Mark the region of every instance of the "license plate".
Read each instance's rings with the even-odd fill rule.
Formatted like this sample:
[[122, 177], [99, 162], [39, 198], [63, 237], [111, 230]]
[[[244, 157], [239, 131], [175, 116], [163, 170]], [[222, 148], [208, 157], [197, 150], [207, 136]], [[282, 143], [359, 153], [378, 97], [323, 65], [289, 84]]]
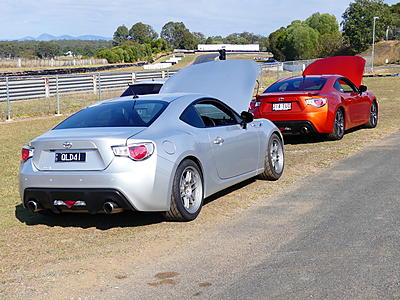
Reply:
[[273, 103], [272, 108], [273, 111], [280, 111], [291, 110], [291, 104], [293, 103]]
[[55, 162], [85, 162], [86, 160], [86, 153], [82, 152], [69, 152], [65, 153], [63, 152], [56, 152], [55, 155]]

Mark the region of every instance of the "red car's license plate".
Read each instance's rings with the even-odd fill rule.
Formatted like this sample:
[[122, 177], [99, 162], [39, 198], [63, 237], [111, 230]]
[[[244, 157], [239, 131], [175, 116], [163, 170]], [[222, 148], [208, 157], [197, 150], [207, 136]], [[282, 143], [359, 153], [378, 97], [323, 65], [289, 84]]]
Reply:
[[275, 111], [282, 111], [291, 110], [291, 104], [293, 103], [273, 103], [272, 106], [272, 110]]

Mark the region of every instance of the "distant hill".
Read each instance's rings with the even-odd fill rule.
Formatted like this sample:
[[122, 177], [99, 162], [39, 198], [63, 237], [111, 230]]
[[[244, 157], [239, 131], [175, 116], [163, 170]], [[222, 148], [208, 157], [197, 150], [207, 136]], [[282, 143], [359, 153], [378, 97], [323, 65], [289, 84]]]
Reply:
[[75, 36], [67, 35], [55, 36], [50, 34], [44, 33], [42, 34], [35, 38], [36, 37], [27, 36], [16, 40], [21, 41], [30, 41], [28, 40], [37, 41], [42, 41], [61, 40], [112, 40], [112, 38], [102, 36], [94, 35], [87, 35]]
[[[394, 40], [392, 41], [381, 41], [375, 44], [375, 53], [374, 64], [377, 65], [382, 65], [386, 64], [386, 61], [391, 64], [395, 63], [399, 64], [400, 62], [400, 41]], [[358, 55], [362, 56], [371, 56], [372, 50], [371, 46], [369, 49]]]

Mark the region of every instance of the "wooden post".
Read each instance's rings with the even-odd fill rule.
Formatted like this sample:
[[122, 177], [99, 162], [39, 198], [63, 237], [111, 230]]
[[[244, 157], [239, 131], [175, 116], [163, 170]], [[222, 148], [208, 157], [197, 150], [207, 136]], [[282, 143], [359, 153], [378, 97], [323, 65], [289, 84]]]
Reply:
[[59, 89], [59, 78], [57, 74], [56, 76], [56, 106], [57, 104], [56, 113], [57, 116], [61, 115], [60, 110], [60, 106]]
[[97, 89], [96, 82], [97, 81], [96, 74], [94, 74], [92, 75], [93, 89], [93, 93], [95, 94], [97, 93]]
[[10, 121], [11, 121], [11, 106], [10, 102], [9, 85], [9, 79], [10, 78], [6, 77], [6, 90], [7, 106], [7, 119], [5, 120]]
[[45, 95], [46, 98], [50, 97], [49, 81], [49, 78], [48, 77], [44, 77], [44, 81]]

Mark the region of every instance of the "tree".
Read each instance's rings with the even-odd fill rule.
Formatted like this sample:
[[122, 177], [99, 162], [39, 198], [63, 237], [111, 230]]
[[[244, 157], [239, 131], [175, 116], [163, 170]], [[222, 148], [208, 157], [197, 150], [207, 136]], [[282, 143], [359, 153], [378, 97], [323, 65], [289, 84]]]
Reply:
[[183, 22], [172, 22], [172, 21], [165, 24], [162, 29], [161, 34], [161, 38], [162, 38], [168, 41], [172, 48], [179, 49], [193, 49], [197, 44], [196, 40], [192, 33], [187, 29]]
[[316, 30], [322, 35], [331, 33], [334, 34], [339, 32], [339, 26], [335, 16], [334, 15], [326, 14], [321, 14], [317, 12], [318, 13], [315, 13], [305, 20], [305, 23], [312, 28]]
[[287, 59], [292, 60], [306, 59], [313, 58], [317, 56], [317, 48], [319, 44], [319, 33], [314, 29], [310, 27], [306, 24], [300, 21], [295, 21], [286, 29], [287, 33], [286, 37], [283, 43], [283, 51]]
[[114, 46], [118, 46], [122, 44], [123, 42], [128, 40], [128, 34], [129, 36], [128, 28], [124, 25], [121, 26], [120, 25], [114, 33], [113, 38], [113, 44]]
[[40, 42], [37, 47], [36, 53], [39, 58], [52, 58], [57, 55], [60, 54], [60, 46], [53, 42]]
[[205, 35], [203, 33], [199, 32], [194, 32], [192, 33], [195, 39], [198, 43], [204, 43], [206, 40]]
[[141, 44], [147, 43], [158, 38], [158, 35], [150, 25], [144, 24], [140, 22], [136, 22], [130, 29], [129, 32], [129, 36], [132, 40], [137, 42]]
[[321, 36], [318, 48], [318, 52], [317, 56], [320, 57], [327, 57], [334, 56], [340, 54], [341, 54], [345, 51], [346, 45], [346, 44], [343, 37], [340, 32], [336, 32], [338, 33], [326, 33]]
[[280, 61], [282, 61], [286, 60], [285, 54], [283, 52], [284, 43], [286, 39], [287, 33], [286, 28], [282, 27], [281, 28], [270, 34], [268, 38], [269, 42], [269, 51], [271, 51], [276, 59]]
[[391, 28], [392, 36], [394, 38], [400, 39], [400, 1], [399, 3], [392, 5], [390, 8], [392, 15], [393, 24], [392, 27], [394, 28]]
[[373, 18], [376, 16], [380, 18], [376, 21], [376, 37], [378, 41], [384, 37], [387, 27], [390, 27], [393, 21], [391, 12], [389, 6], [384, 3], [383, 0], [356, 0], [351, 3], [342, 16], [343, 20], [342, 23], [343, 33], [349, 45], [349, 50], [354, 54], [359, 53], [367, 49], [372, 42], [372, 36]]

